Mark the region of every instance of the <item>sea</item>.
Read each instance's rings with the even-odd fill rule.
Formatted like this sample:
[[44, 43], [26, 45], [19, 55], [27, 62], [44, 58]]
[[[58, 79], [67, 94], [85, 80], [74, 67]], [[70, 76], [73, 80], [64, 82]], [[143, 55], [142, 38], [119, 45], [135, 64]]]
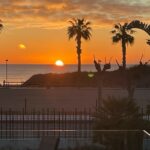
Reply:
[[[20, 83], [24, 82], [30, 78], [32, 76], [36, 74], [56, 73], [60, 74], [61, 73], [72, 72], [76, 72], [77, 70], [77, 65], [75, 64], [68, 64], [61, 67], [59, 66], [60, 67], [50, 64], [16, 64], [7, 64], [7, 70], [5, 64], [0, 64], [0, 84], [2, 85], [5, 79], [6, 82], [6, 69], [7, 71], [7, 82], [18, 83], [16, 82]], [[82, 64], [81, 68], [83, 72], [84, 71], [91, 72], [96, 72], [96, 70], [94, 64]], [[118, 66], [114, 64], [112, 65], [110, 70], [114, 70], [118, 68]], [[133, 65], [129, 65], [127, 66], [131, 66]]]

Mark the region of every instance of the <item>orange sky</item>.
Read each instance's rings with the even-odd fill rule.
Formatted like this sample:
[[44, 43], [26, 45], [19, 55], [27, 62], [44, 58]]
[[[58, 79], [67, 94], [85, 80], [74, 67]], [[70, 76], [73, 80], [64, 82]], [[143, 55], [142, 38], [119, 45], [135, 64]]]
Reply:
[[[114, 23], [129, 21], [135, 19], [139, 19], [142, 21], [149, 23], [149, 17], [150, 7], [148, 1], [132, 0], [127, 5], [126, 0], [119, 1], [119, 0], [110, 1], [106, 0], [102, 1], [98, 0], [50, 0], [43, 0], [42, 2], [39, 0], [6, 0], [2, 0], [0, 5], [2, 9], [0, 17], [3, 20], [4, 28], [0, 36], [0, 47], [1, 51], [0, 58], [0, 63], [5, 63], [4, 59], [8, 59], [9, 63], [18, 64], [52, 64], [58, 59], [63, 60], [65, 64], [72, 64], [77, 63], [76, 44], [74, 40], [68, 40], [67, 33], [68, 20], [73, 17], [84, 17], [92, 22], [92, 37], [90, 41], [82, 41], [82, 63], [88, 64], [93, 62], [93, 55], [102, 60], [103, 62], [105, 57], [109, 58], [113, 56], [112, 63], [115, 63], [115, 59], [117, 59], [121, 62], [122, 55], [121, 54], [121, 44], [112, 44], [111, 37], [112, 36], [110, 32], [112, 28]], [[127, 46], [127, 63], [137, 63], [143, 52], [145, 61], [150, 58], [150, 46], [146, 45], [146, 41], [149, 37], [147, 34], [140, 30], [136, 30], [135, 37], [135, 42], [133, 46]], [[19, 48], [19, 44], [24, 44], [26, 48], [23, 49]]]

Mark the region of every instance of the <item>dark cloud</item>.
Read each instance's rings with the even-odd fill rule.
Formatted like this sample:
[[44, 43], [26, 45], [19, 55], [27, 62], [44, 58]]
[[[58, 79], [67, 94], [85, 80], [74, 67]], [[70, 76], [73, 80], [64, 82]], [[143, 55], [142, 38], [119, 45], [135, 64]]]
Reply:
[[150, 16], [149, 14], [150, 10], [150, 5], [149, 0], [110, 0], [56, 0], [1, 0], [0, 3], [0, 17], [5, 23], [10, 25], [19, 27], [18, 26], [22, 27], [26, 26], [49, 27], [56, 27], [61, 26], [59, 25], [65, 26], [67, 20], [73, 17], [85, 17], [88, 19], [92, 20], [93, 24], [96, 25], [107, 24], [111, 24], [115, 22], [124, 21], [128, 21], [128, 20], [137, 18], [138, 19], [148, 20]]

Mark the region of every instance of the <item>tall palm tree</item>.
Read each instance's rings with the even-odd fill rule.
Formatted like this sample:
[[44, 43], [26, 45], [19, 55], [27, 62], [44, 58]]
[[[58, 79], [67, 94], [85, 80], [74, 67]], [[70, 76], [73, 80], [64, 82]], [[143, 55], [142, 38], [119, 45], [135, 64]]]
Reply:
[[131, 29], [129, 29], [127, 28], [128, 24], [126, 23], [123, 24], [125, 25], [121, 25], [120, 23], [116, 24], [115, 23], [114, 29], [112, 31], [113, 35], [112, 39], [113, 43], [116, 43], [121, 42], [122, 46], [122, 63], [124, 71], [126, 68], [126, 47], [129, 43], [130, 45], [134, 43], [134, 37], [131, 35], [135, 32]]
[[91, 24], [91, 22], [87, 21], [83, 18], [84, 19], [73, 18], [73, 19], [69, 21], [71, 25], [71, 26], [68, 27], [68, 35], [69, 39], [74, 38], [75, 36], [75, 40], [77, 43], [77, 47], [76, 45], [77, 50], [78, 60], [78, 72], [81, 72], [81, 51], [82, 53], [81, 46], [81, 39], [83, 38], [85, 40], [90, 40], [91, 34], [91, 30], [92, 30], [90, 26]]

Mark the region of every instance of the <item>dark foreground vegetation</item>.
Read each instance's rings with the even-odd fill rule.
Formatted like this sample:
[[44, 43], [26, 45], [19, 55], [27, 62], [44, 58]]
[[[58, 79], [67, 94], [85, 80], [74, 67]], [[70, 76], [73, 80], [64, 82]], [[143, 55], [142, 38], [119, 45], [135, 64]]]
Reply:
[[[143, 113], [140, 108], [134, 101], [129, 99], [130, 98], [122, 98], [108, 97], [107, 99], [103, 99], [102, 104], [98, 109], [97, 109], [95, 118], [96, 118], [95, 122], [95, 126], [94, 129], [99, 130], [149, 130], [150, 123], [149, 120], [144, 120], [143, 117]], [[148, 115], [148, 112], [147, 113]]]
[[140, 112], [139, 114], [139, 108], [134, 101], [131, 101], [131, 100], [127, 98], [117, 99], [113, 97], [110, 97], [106, 99], [103, 99], [103, 105], [102, 105], [97, 109], [95, 119], [95, 124], [93, 132], [93, 143], [85, 146], [76, 146], [78, 147], [71, 149], [67, 149], [70, 150], [134, 150], [134, 149], [138, 150], [142, 150], [145, 145], [144, 140], [145, 142], [145, 138], [143, 133], [142, 130], [148, 130], [149, 128], [150, 122], [143, 119]]
[[145, 130], [149, 131], [150, 123], [148, 120], [144, 120], [143, 117], [140, 112], [140, 109], [135, 102], [127, 98], [119, 98], [117, 99], [113, 97], [109, 97], [108, 99], [103, 99], [103, 105], [100, 106], [97, 110], [95, 119], [95, 125], [94, 129], [102, 132], [94, 132], [94, 141], [103, 145], [105, 145], [105, 149], [108, 150], [132, 150], [134, 149], [139, 150], [143, 149], [144, 143], [143, 144], [144, 135], [141, 130]]
[[[57, 74], [53, 73], [45, 74], [40, 74], [34, 75], [22, 85], [25, 86], [29, 86], [34, 87], [32, 86], [39, 87], [59, 87], [72, 86], [77, 87], [75, 86], [88, 87], [96, 87], [97, 85], [98, 72], [83, 72], [79, 73], [77, 72], [73, 72], [71, 73]], [[121, 70], [116, 70], [108, 72], [108, 71], [103, 74], [103, 87], [121, 87], [129, 82], [130, 84], [130, 82], [135, 85], [133, 86], [139, 87], [143, 87], [145, 88], [150, 87], [150, 77], [149, 79], [150, 73], [150, 66], [146, 65], [137, 65], [139, 66], [135, 66], [128, 69], [127, 70], [125, 74], [123, 74]]]

